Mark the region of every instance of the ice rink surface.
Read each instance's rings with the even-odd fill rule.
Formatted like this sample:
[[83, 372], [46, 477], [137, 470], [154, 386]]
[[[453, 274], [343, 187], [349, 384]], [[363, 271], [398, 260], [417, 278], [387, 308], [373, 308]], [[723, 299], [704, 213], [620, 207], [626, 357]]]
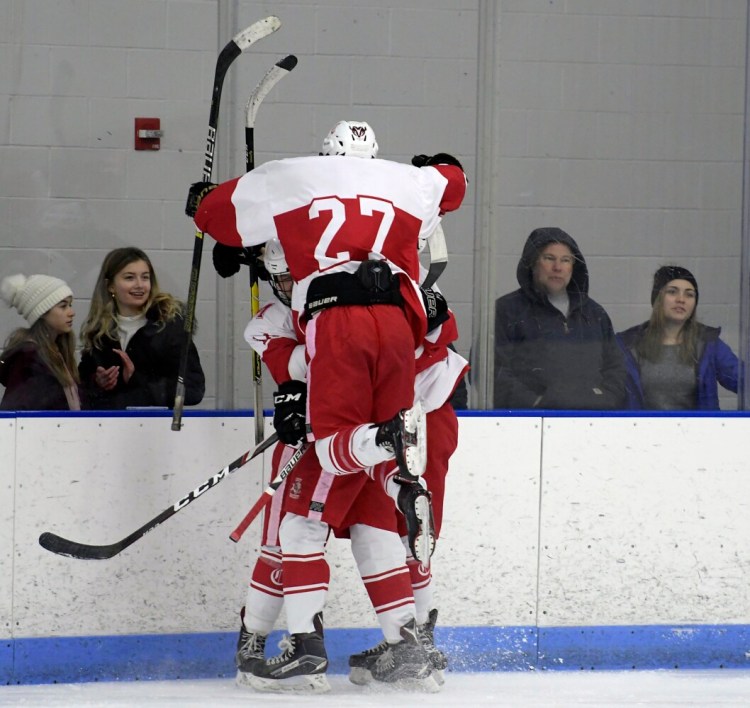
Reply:
[[357, 708], [363, 706], [378, 706], [390, 708], [413, 708], [416, 703], [423, 707], [492, 706], [506, 708], [542, 708], [562, 706], [608, 708], [655, 706], [662, 708], [750, 706], [750, 672], [726, 670], [693, 671], [583, 672], [531, 672], [465, 673], [447, 674], [443, 692], [436, 694], [415, 694], [381, 687], [375, 688], [353, 686], [344, 675], [330, 675], [331, 693], [314, 695], [263, 694], [237, 687], [232, 680], [201, 680], [6, 686], [0, 687], [0, 706], [69, 707], [208, 708], [229, 706], [319, 706], [329, 708]]

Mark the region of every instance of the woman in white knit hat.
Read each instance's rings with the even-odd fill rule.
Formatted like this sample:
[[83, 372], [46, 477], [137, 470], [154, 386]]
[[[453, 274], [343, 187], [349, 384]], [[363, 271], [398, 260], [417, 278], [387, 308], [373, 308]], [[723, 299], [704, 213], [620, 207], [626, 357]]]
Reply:
[[75, 335], [72, 328], [74, 316], [72, 290], [63, 280], [42, 274], [27, 276], [18, 274], [4, 278], [0, 286], [0, 293], [7, 304], [17, 310], [30, 326], [16, 329], [7, 340], [0, 358], [0, 382], [5, 388], [0, 408], [6, 410], [80, 410], [79, 377], [75, 359]]

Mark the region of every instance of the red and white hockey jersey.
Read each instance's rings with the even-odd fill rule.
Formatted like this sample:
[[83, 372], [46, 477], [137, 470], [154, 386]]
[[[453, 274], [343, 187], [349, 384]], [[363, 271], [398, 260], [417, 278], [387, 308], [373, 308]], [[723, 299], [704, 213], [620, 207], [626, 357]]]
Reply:
[[[291, 274], [296, 284], [292, 304], [294, 310], [302, 314], [309, 284], [317, 275], [339, 271], [354, 273], [361, 262], [371, 259], [386, 259], [395, 272], [405, 273], [414, 285], [413, 292], [404, 292], [410, 321], [424, 318], [424, 310], [415, 285], [419, 278], [418, 238], [427, 236], [435, 229], [441, 214], [459, 208], [465, 194], [467, 178], [460, 168], [448, 164], [421, 168], [385, 160], [348, 157], [314, 156], [271, 161], [240, 177], [221, 184], [202, 200], [195, 217], [197, 227], [222, 243], [232, 246], [255, 246], [275, 237], [281, 242]], [[415, 331], [418, 341], [424, 333]]]

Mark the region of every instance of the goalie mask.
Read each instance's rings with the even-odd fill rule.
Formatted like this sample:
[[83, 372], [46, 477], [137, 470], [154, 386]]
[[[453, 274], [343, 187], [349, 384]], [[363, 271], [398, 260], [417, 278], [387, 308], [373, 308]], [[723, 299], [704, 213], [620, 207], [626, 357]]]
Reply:
[[293, 283], [285, 257], [283, 249], [278, 239], [273, 239], [267, 240], [262, 258], [265, 268], [270, 276], [270, 284], [275, 296], [287, 307], [291, 307], [291, 298]]
[[356, 156], [370, 159], [377, 157], [378, 147], [374, 132], [368, 123], [360, 121], [339, 121], [331, 130], [323, 141], [320, 155]]

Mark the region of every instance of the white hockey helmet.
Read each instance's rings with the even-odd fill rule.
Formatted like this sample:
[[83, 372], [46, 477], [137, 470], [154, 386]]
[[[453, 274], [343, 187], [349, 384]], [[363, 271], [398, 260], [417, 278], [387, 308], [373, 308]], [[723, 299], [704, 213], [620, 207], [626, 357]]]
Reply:
[[277, 238], [272, 238], [266, 242], [262, 257], [267, 271], [271, 274], [282, 274], [290, 272], [288, 266], [283, 249], [280, 242]]
[[283, 249], [279, 240], [274, 238], [266, 242], [262, 257], [264, 266], [270, 276], [270, 285], [276, 297], [286, 306], [291, 306], [291, 295], [293, 283]]
[[342, 120], [335, 125], [324, 139], [320, 155], [356, 156], [370, 159], [377, 157], [378, 147], [374, 131], [368, 123], [361, 121], [346, 121]]

